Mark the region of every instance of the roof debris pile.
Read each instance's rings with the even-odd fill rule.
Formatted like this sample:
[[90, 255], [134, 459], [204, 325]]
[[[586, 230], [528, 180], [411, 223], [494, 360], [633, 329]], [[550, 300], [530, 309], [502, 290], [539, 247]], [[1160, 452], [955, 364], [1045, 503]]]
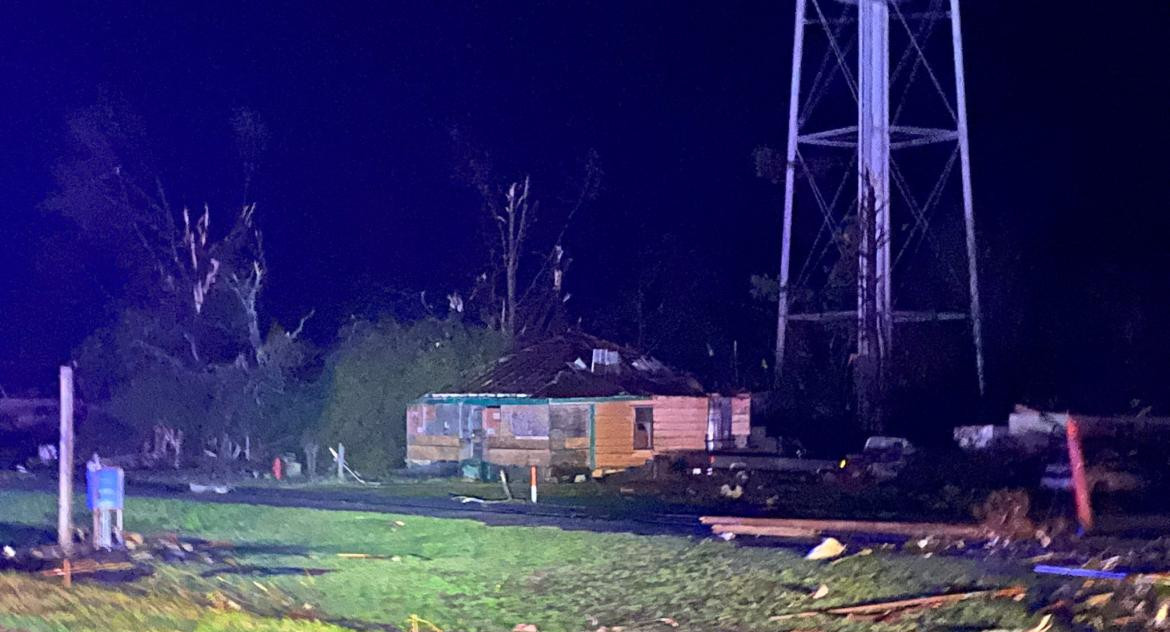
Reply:
[[521, 348], [501, 358], [488, 371], [450, 390], [450, 394], [506, 395], [545, 398], [595, 397], [629, 395], [699, 396], [707, 394], [703, 387], [694, 376], [667, 366], [656, 359], [629, 348], [579, 332], [573, 332], [556, 336]]

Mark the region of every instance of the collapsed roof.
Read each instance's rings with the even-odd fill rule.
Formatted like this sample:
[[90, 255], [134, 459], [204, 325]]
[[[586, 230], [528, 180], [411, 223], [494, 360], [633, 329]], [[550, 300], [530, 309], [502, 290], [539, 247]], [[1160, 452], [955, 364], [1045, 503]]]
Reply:
[[701, 384], [691, 375], [674, 369], [649, 356], [615, 343], [577, 332], [558, 335], [513, 351], [502, 357], [486, 372], [451, 390], [447, 394], [528, 396], [542, 398], [560, 398], [628, 396], [704, 396], [705, 392]]

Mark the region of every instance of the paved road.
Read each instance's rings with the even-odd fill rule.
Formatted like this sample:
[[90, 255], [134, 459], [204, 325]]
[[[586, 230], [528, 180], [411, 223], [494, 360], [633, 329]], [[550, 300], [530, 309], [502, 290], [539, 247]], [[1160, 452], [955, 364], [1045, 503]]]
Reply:
[[[599, 532], [625, 532], [646, 535], [710, 536], [710, 530], [700, 524], [696, 514], [645, 513], [632, 504], [627, 508], [579, 507], [548, 503], [533, 504], [525, 502], [483, 504], [463, 503], [451, 498], [423, 497], [396, 497], [383, 491], [355, 489], [330, 489], [326, 490], [250, 488], [235, 489], [226, 494], [206, 493], [192, 493], [185, 485], [150, 483], [127, 481], [126, 496], [179, 499], [200, 502], [246, 504], [348, 511], [361, 511], [477, 520], [486, 524], [498, 526], [543, 526]], [[39, 478], [1, 483], [0, 488], [56, 492], [55, 481]]]

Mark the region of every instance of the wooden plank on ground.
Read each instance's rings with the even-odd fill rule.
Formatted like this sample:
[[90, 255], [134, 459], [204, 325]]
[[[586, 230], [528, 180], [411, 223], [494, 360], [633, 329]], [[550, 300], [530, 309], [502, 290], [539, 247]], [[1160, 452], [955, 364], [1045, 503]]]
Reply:
[[720, 534], [749, 535], [788, 538], [806, 538], [818, 536], [820, 532], [816, 530], [803, 528], [770, 526], [736, 525], [718, 525], [712, 525], [712, 533]]
[[986, 537], [987, 533], [981, 526], [970, 524], [892, 522], [884, 521], [830, 520], [805, 519], [752, 518], [717, 516], [704, 516], [699, 519], [705, 525], [727, 527], [731, 526], [768, 527], [809, 530], [815, 532], [866, 533], [900, 535], [909, 537], [934, 536], [976, 539]]
[[936, 607], [982, 597], [995, 598], [1022, 599], [1028, 591], [1022, 586], [1012, 586], [1006, 588], [988, 589], [931, 595], [905, 599], [847, 606], [818, 609], [773, 616], [769, 621], [781, 621], [793, 618], [802, 618], [826, 614], [856, 617], [878, 616], [900, 611]]

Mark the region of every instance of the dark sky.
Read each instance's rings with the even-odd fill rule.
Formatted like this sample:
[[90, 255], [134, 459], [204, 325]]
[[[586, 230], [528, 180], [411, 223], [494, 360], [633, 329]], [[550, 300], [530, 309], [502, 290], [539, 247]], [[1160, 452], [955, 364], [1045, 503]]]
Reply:
[[[273, 138], [256, 190], [273, 275], [264, 307], [285, 322], [316, 306], [312, 335], [326, 342], [344, 316], [395, 290], [428, 290], [433, 298], [467, 283], [483, 265], [477, 198], [451, 178], [455, 163], [448, 132], [456, 126], [493, 154], [505, 175], [529, 173], [552, 218], [589, 148], [601, 153], [605, 192], [579, 216], [569, 236], [574, 315], [602, 335], [629, 336], [612, 307], [630, 292], [636, 272], [665, 251], [684, 263], [673, 280], [695, 317], [690, 334], [655, 352], [687, 363], [705, 355], [705, 345], [740, 340], [754, 353], [765, 353], [772, 326], [766, 313], [749, 313], [748, 276], [778, 268], [780, 190], [753, 176], [752, 148], [783, 145], [791, 36], [792, 2], [612, 2], [189, 3], [177, 9], [157, 3], [64, 8], [11, 2], [0, 12], [0, 140], [0, 384], [51, 384], [52, 368], [109, 315], [102, 297], [60, 250], [58, 221], [37, 208], [53, 185], [50, 169], [64, 149], [66, 115], [95, 102], [99, 88], [113, 89], [138, 109], [159, 147], [172, 198], [193, 205], [234, 199], [228, 119], [233, 108], [250, 107], [265, 117]], [[1003, 398], [1067, 398], [1108, 380], [1098, 401], [1160, 396], [1170, 321], [1167, 289], [1170, 225], [1165, 192], [1170, 105], [1165, 68], [1170, 4], [1153, 0], [1128, 3], [1125, 12], [1086, 1], [1062, 3], [981, 0], [966, 3], [964, 20], [976, 203], [982, 242], [993, 382]], [[1118, 370], [1148, 381], [1118, 385]]]

